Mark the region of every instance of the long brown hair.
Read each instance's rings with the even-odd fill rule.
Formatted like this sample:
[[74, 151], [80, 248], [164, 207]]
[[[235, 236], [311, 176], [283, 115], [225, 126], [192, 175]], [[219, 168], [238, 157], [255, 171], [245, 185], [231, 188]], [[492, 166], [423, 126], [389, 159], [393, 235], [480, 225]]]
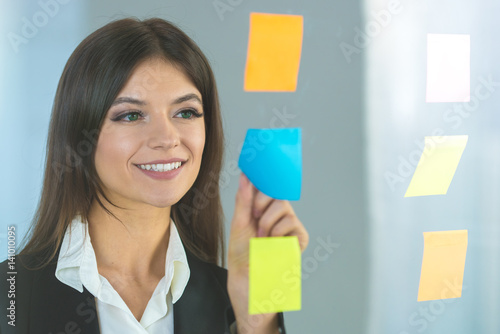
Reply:
[[95, 199], [106, 212], [111, 213], [99, 199], [98, 194], [108, 201], [102, 189], [95, 167], [94, 158], [97, 139], [105, 116], [112, 103], [127, 81], [135, 67], [142, 61], [153, 58], [162, 58], [175, 65], [187, 75], [202, 95], [206, 136], [200, 171], [193, 185], [178, 203], [172, 206], [171, 214], [185, 247], [200, 259], [213, 263], [224, 264], [224, 244], [223, 217], [219, 189], [219, 179], [223, 155], [223, 135], [217, 88], [210, 65], [198, 46], [183, 32], [173, 24], [158, 18], [141, 21], [137, 19], [129, 18], [112, 22], [95, 31], [80, 43], [67, 62], [58, 85], [49, 126], [45, 172], [41, 197], [28, 234], [25, 247], [20, 254], [36, 254], [41, 268], [54, 259], [61, 244], [65, 231], [74, 217], [79, 214], [86, 223], [91, 204]]

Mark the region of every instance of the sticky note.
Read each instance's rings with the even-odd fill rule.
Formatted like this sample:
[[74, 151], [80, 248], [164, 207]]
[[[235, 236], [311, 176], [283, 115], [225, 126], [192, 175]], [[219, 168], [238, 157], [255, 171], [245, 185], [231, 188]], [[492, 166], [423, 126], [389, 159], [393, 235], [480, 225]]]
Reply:
[[470, 101], [470, 35], [452, 34], [427, 34], [427, 77], [426, 102], [466, 102]]
[[450, 185], [468, 140], [468, 136], [463, 135], [461, 136], [433, 136], [425, 137], [425, 146], [415, 172], [406, 192], [405, 197], [446, 194]]
[[424, 250], [418, 295], [418, 301], [424, 301], [442, 299], [457, 298], [461, 297], [468, 240], [468, 230], [454, 230], [452, 231], [424, 232]]
[[273, 313], [287, 311], [300, 310], [301, 306], [301, 252], [297, 236], [286, 236], [284, 237], [270, 237], [254, 238], [250, 239], [249, 260], [249, 314]]
[[302, 46], [303, 30], [303, 17], [299, 15], [289, 15], [258, 13], [250, 13], [250, 21], [248, 47], [244, 86], [244, 91], [273, 91], [292, 92], [296, 90]]
[[243, 173], [245, 174], [258, 190], [271, 197], [276, 199], [289, 200], [297, 200], [300, 198], [302, 178], [302, 151], [301, 128], [281, 128], [279, 129], [248, 129], [239, 158], [238, 164]]

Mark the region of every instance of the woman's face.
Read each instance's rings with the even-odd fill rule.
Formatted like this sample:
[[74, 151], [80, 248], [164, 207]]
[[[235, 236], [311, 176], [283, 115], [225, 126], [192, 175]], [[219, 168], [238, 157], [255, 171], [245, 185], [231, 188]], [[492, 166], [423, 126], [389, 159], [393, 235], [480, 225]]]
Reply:
[[120, 206], [139, 208], [144, 206], [165, 207], [170, 206], [178, 202], [194, 183], [199, 172], [205, 141], [204, 113], [201, 94], [188, 78], [179, 70], [164, 60], [154, 59], [139, 64], [107, 113], [98, 140], [95, 156], [96, 170], [104, 186], [104, 192], [112, 202]]

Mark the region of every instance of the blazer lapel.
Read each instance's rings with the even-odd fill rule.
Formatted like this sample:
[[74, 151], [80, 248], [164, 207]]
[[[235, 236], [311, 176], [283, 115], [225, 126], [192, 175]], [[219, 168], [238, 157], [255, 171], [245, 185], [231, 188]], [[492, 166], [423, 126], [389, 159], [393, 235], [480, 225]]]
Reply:
[[177, 334], [195, 334], [199, 333], [208, 334], [220, 334], [225, 333], [227, 321], [225, 317], [226, 312], [230, 305], [226, 287], [227, 281], [227, 275], [225, 270], [217, 267], [217, 266], [200, 261], [186, 250], [190, 271], [190, 278], [186, 287], [181, 297], [174, 305], [174, 332]]

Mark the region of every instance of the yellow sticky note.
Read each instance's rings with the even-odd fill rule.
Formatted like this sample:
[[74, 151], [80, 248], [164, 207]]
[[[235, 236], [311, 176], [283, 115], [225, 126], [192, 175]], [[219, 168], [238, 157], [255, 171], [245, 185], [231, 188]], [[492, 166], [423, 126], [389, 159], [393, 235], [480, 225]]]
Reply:
[[468, 140], [468, 136], [464, 135], [462, 136], [433, 136], [425, 137], [425, 146], [415, 172], [406, 192], [405, 197], [446, 194], [454, 175]]
[[427, 34], [427, 73], [426, 96], [426, 102], [466, 102], [470, 101], [470, 35], [462, 34]]
[[299, 15], [290, 15], [259, 13], [250, 13], [250, 23], [248, 47], [244, 87], [245, 91], [296, 91], [302, 45], [303, 31], [303, 17]]
[[293, 236], [280, 237], [254, 238], [250, 239], [249, 262], [249, 314], [253, 314], [272, 313], [286, 311], [300, 310], [301, 306], [301, 252], [297, 237]]
[[442, 299], [457, 298], [461, 297], [468, 240], [468, 230], [454, 230], [452, 231], [424, 232], [424, 251], [421, 270], [421, 274], [418, 295], [418, 301], [424, 301]]

